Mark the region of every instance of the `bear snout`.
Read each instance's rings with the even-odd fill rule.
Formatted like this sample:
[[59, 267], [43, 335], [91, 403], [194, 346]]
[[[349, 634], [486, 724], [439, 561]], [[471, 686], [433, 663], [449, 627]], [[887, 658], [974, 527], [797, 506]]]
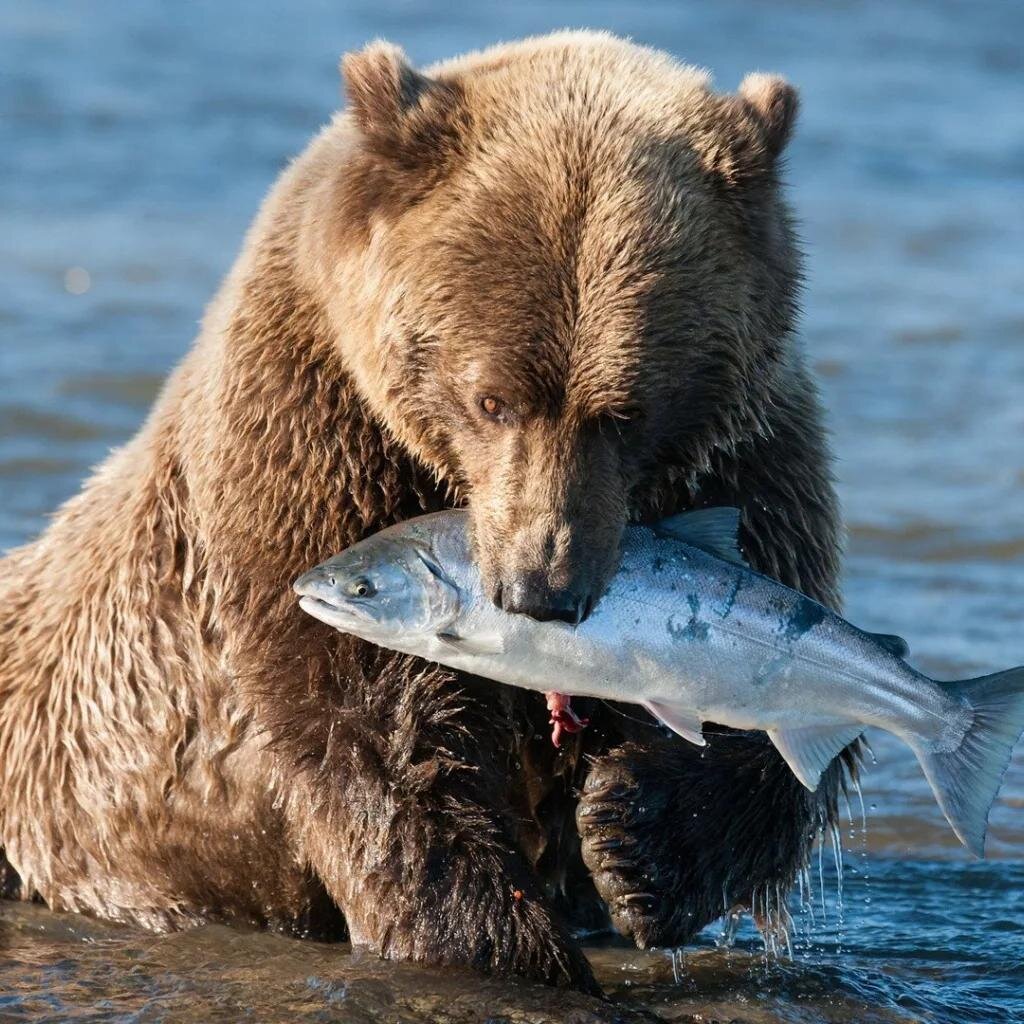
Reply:
[[587, 619], [600, 599], [618, 561], [618, 543], [622, 523], [609, 524], [607, 529], [596, 529], [593, 524], [577, 524], [573, 529], [567, 525], [558, 532], [561, 543], [539, 543], [536, 533], [527, 527], [516, 536], [501, 543], [478, 545], [477, 552], [489, 595], [495, 605], [506, 612], [525, 615], [539, 621], [562, 621], [575, 626]]
[[497, 585], [493, 597], [495, 604], [507, 612], [526, 615], [539, 621], [557, 620], [577, 625], [589, 615], [593, 605], [592, 599], [565, 588], [553, 589], [544, 573], [534, 572], [517, 575], [507, 583]]
[[627, 520], [627, 499], [632, 481], [627, 476], [613, 438], [595, 429], [567, 428], [543, 419], [517, 430], [506, 429], [502, 449], [492, 455], [472, 481], [470, 501], [474, 554], [488, 595], [496, 607], [540, 621], [557, 620], [577, 626], [593, 612], [617, 566], [622, 533]]

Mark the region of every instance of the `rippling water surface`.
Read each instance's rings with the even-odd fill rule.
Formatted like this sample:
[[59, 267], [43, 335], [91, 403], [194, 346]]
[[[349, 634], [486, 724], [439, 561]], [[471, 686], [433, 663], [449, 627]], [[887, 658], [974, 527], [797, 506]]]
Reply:
[[[64, 1], [7, 5], [0, 32], [0, 549], [29, 539], [93, 464], [137, 427], [165, 372], [181, 355], [264, 190], [336, 104], [336, 56], [378, 34], [396, 39], [419, 61], [561, 25], [606, 26], [710, 67], [724, 88], [755, 67], [783, 71], [803, 89], [803, 121], [790, 153], [791, 196], [803, 222], [810, 268], [804, 335], [828, 402], [850, 535], [846, 588], [849, 615], [863, 626], [905, 634], [921, 668], [946, 676], [967, 675], [1024, 662], [1024, 7], [1008, 2], [811, 3], [527, 3], [508, 8], [338, 0], [184, 5]], [[627, 1020], [852, 1021], [1005, 1021], [1024, 1018], [1024, 752], [1019, 749], [992, 817], [988, 863], [971, 863], [954, 843], [907, 749], [879, 735], [864, 784], [868, 826], [843, 829], [842, 910], [831, 848], [813, 875], [815, 916], [793, 904], [799, 934], [792, 958], [766, 962], [754, 930], [744, 921], [731, 948], [718, 948], [719, 925], [680, 958], [613, 945], [590, 950], [614, 1007], [521, 985], [376, 961], [348, 950], [215, 927], [160, 937], [20, 905], [0, 904], [0, 1020], [469, 1022]]]

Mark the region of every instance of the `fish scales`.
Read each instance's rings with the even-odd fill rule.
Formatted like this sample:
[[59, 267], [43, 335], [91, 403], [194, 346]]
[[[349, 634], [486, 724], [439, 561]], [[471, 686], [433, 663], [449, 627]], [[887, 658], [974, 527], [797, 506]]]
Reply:
[[630, 526], [623, 532], [619, 567], [593, 613], [581, 623], [541, 622], [498, 609], [488, 598], [473, 556], [469, 516], [459, 511], [437, 513], [397, 525], [363, 541], [303, 575], [295, 584], [303, 609], [329, 624], [374, 643], [511, 685], [552, 693], [549, 701], [567, 730], [585, 724], [570, 714], [562, 693], [638, 704], [688, 741], [703, 745], [702, 723], [709, 721], [737, 729], [764, 730], [802, 783], [813, 790], [830, 761], [868, 725], [895, 733], [912, 747], [950, 824], [969, 850], [982, 855], [988, 812], [1024, 723], [1024, 667], [969, 680], [937, 682], [906, 663], [907, 645], [898, 637], [862, 631], [832, 610], [746, 566], [736, 544], [740, 513], [734, 509], [706, 509], [675, 516], [652, 527]]
[[[901, 731], [911, 719], [929, 737], [945, 724], [935, 713], [956, 703], [936, 688], [922, 692], [919, 673], [869, 643], [862, 632], [803, 595], [783, 589], [758, 574], [647, 531], [634, 530], [624, 536], [621, 567], [592, 616], [576, 628], [564, 623], [540, 623], [520, 617], [508, 629], [502, 651], [479, 654], [473, 664], [485, 674], [529, 689], [545, 689], [552, 675], [563, 689], [576, 695], [630, 701], [630, 688], [647, 700], [684, 703], [704, 719], [751, 730], [798, 725], [864, 723]], [[467, 633], [496, 636], [506, 616], [480, 594]], [[796, 701], [823, 697], [814, 715]], [[886, 687], [872, 686], [880, 669], [886, 669]], [[855, 690], [838, 685], [852, 679], [864, 684]], [[860, 660], [866, 671], [850, 670]]]

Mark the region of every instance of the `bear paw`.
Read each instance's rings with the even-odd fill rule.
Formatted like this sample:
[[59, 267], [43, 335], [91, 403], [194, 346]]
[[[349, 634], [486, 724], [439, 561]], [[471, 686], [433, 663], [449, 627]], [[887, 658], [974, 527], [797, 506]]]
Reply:
[[805, 865], [814, 834], [833, 812], [845, 758], [836, 759], [814, 795], [802, 787], [763, 734], [726, 733], [723, 729], [701, 749], [675, 739], [647, 744], [627, 743], [594, 760], [576, 813], [583, 859], [618, 931], [641, 946], [679, 946], [690, 940], [701, 928], [735, 908], [762, 905], [767, 893], [777, 901], [787, 892], [800, 866]]
[[[577, 823], [581, 839], [583, 859], [619, 933], [634, 940], [640, 948], [658, 945], [679, 945], [695, 931], [682, 929], [670, 897], [673, 879], [666, 873], [665, 852], [658, 837], [663, 828], [665, 794], [662, 787], [651, 784], [642, 764], [635, 762], [622, 748], [600, 759], [589, 772], [577, 811]], [[669, 868], [676, 858], [669, 858]]]

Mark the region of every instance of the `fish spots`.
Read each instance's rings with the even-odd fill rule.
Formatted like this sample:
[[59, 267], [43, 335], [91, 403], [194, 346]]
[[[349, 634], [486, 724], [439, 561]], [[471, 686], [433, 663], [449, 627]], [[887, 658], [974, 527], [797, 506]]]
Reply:
[[652, 569], [655, 574], [660, 573], [663, 569], [665, 565], [665, 560], [660, 557], [654, 557], [652, 564]]
[[675, 641], [682, 642], [700, 642], [707, 639], [709, 628], [709, 624], [692, 617], [684, 623], [674, 616], [670, 616], [667, 625], [668, 632]]
[[789, 616], [780, 627], [780, 632], [785, 639], [793, 641], [798, 639], [823, 620], [825, 615], [825, 608], [809, 598], [801, 597], [789, 611]]
[[744, 581], [742, 573], [737, 572], [733, 576], [733, 580], [732, 585], [721, 606], [715, 609], [717, 613], [722, 619], [726, 619], [730, 614], [735, 603], [736, 598], [743, 586]]
[[686, 598], [690, 609], [690, 614], [686, 622], [672, 614], [667, 621], [667, 630], [674, 641], [681, 642], [701, 642], [706, 640], [709, 632], [709, 624], [700, 618], [701, 605], [699, 599], [696, 595], [691, 594]]

